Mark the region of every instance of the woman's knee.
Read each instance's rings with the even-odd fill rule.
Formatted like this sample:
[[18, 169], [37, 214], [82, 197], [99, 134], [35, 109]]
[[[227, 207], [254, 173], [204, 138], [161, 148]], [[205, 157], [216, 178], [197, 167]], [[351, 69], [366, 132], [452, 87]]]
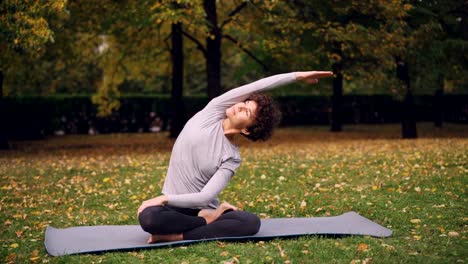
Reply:
[[155, 234], [163, 225], [163, 223], [161, 223], [161, 217], [157, 217], [165, 210], [160, 206], [152, 206], [154, 207], [149, 207], [145, 209], [140, 213], [138, 218], [139, 220], [140, 225], [144, 231], [149, 232], [147, 233]]
[[247, 223], [248, 222], [247, 226], [249, 226], [248, 230], [250, 234], [248, 235], [253, 235], [257, 233], [258, 233], [259, 229], [260, 231], [261, 222], [260, 218], [256, 215], [252, 213], [247, 213], [249, 214]]
[[247, 236], [256, 234], [259, 230], [261, 225], [261, 221], [259, 217], [256, 215], [252, 213], [241, 211], [236, 211], [238, 219], [241, 221], [240, 226], [242, 230], [242, 235]]

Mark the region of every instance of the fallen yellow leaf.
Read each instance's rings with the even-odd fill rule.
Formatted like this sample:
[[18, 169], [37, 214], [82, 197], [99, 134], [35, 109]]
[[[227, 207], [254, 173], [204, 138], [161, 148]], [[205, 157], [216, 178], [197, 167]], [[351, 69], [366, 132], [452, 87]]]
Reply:
[[361, 252], [365, 252], [369, 250], [369, 245], [365, 243], [360, 243], [357, 248], [357, 251]]
[[300, 205], [300, 208], [303, 210], [306, 208], [307, 204], [304, 200], [303, 200]]
[[278, 243], [277, 245], [279, 252], [280, 256], [283, 258], [287, 257], [286, 256], [285, 252], [284, 251], [280, 245]]
[[386, 248], [388, 250], [394, 250], [395, 248], [396, 247], [386, 244], [382, 244], [382, 247]]
[[5, 259], [7, 263], [8, 262], [15, 263], [15, 262], [17, 255], [14, 253], [9, 254]]

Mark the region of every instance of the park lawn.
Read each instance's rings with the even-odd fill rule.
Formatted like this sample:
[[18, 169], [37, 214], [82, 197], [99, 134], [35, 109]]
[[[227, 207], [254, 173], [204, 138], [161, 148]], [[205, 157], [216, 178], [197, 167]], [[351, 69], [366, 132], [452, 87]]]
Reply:
[[79, 255], [59, 257], [48, 256], [43, 243], [45, 227], [49, 225], [61, 228], [83, 225], [114, 225], [137, 224], [136, 211], [142, 201], [158, 195], [166, 172], [173, 141], [167, 139], [167, 134], [130, 134], [56, 137], [34, 142], [12, 142], [14, 150], [0, 152], [0, 262], [11, 263], [222, 263], [453, 263], [468, 261], [467, 225], [468, 141], [468, 126], [448, 124], [442, 129], [433, 128], [431, 124], [418, 124], [419, 140], [401, 140], [399, 125], [359, 126], [345, 126], [342, 133], [329, 133], [327, 127], [282, 128], [271, 141], [253, 144], [244, 140], [240, 141], [243, 162], [227, 189], [221, 194], [220, 198], [261, 217], [298, 217], [331, 216], [354, 211], [394, 231], [392, 236], [384, 239], [358, 236], [336, 239], [310, 236], [296, 239], [238, 243], [211, 242], [182, 247], [93, 255]]

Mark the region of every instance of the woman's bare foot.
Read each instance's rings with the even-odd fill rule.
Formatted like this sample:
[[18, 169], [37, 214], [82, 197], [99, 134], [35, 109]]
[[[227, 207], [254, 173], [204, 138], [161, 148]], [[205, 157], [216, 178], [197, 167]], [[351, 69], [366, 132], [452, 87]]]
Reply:
[[226, 211], [231, 209], [232, 210], [236, 210], [238, 209], [234, 206], [226, 202], [224, 202], [216, 209], [202, 209], [198, 214], [198, 216], [202, 217], [206, 220], [207, 224], [209, 224], [215, 221]]
[[165, 242], [178, 241], [183, 240], [183, 234], [170, 234], [168, 235], [151, 235], [147, 241], [148, 244], [159, 242]]

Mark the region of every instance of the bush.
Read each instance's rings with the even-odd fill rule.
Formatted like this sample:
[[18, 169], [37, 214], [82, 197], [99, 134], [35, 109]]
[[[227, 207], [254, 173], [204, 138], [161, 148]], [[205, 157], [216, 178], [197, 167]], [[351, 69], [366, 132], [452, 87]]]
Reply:
[[[134, 95], [122, 96], [120, 109], [109, 117], [101, 118], [96, 116], [96, 107], [92, 104], [90, 96], [79, 95], [77, 96], [51, 96], [45, 97], [39, 96], [7, 97], [3, 99], [4, 106], [6, 110], [5, 125], [7, 133], [10, 138], [21, 139], [39, 139], [51, 134], [86, 134], [91, 132], [106, 133], [129, 132], [149, 132], [153, 124], [159, 124], [162, 131], [166, 129], [169, 121], [171, 103], [169, 95]], [[400, 103], [387, 95], [375, 95], [373, 96], [344, 96], [342, 110], [344, 124], [357, 123], [391, 123], [400, 121]], [[277, 96], [276, 98], [283, 112], [282, 126], [311, 125], [326, 125], [330, 123], [331, 105], [330, 97], [324, 96], [294, 96]], [[444, 120], [450, 122], [468, 123], [468, 95], [446, 95], [444, 106]], [[433, 96], [415, 96], [415, 107], [417, 121], [433, 121]], [[184, 102], [189, 118], [209, 103], [207, 97], [201, 96], [184, 97]]]

